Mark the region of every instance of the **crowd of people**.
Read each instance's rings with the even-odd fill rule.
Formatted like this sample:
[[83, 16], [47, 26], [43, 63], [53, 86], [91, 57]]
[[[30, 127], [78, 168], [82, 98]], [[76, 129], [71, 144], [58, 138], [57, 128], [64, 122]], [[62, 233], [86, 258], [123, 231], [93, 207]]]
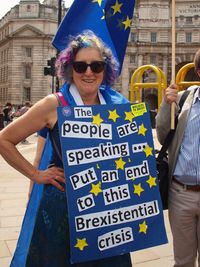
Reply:
[[2, 107], [0, 108], [1, 120], [1, 129], [5, 127], [11, 123], [14, 119], [19, 117], [25, 113], [32, 105], [30, 101], [27, 101], [23, 104], [25, 105], [21, 105], [15, 106], [17, 105], [12, 105], [12, 103], [11, 102], [7, 102], [4, 107]]

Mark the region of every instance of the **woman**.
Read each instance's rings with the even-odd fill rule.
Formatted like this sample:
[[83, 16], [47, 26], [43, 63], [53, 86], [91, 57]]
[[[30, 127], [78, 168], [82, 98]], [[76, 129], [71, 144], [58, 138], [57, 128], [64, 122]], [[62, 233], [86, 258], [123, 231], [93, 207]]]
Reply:
[[[29, 111], [0, 133], [0, 152], [9, 164], [19, 171], [35, 183], [40, 183], [45, 184], [43, 193], [37, 213], [37, 215], [31, 240], [26, 258], [26, 267], [63, 267], [72, 266], [89, 267], [96, 266], [113, 267], [117, 266], [130, 267], [131, 263], [129, 254], [114, 257], [101, 260], [78, 264], [71, 265], [69, 261], [70, 250], [69, 247], [69, 234], [67, 214], [66, 196], [64, 187], [65, 181], [62, 161], [59, 156], [61, 150], [60, 145], [56, 109], [59, 105], [59, 99], [52, 93], [34, 105]], [[91, 105], [109, 103], [126, 103], [127, 101], [124, 97], [110, 88], [117, 76], [118, 72], [118, 65], [111, 52], [100, 39], [90, 31], [86, 31], [73, 39], [69, 45], [60, 55], [56, 63], [57, 72], [60, 77], [65, 79], [66, 82], [61, 90], [62, 94], [69, 105]], [[52, 143], [53, 151], [49, 164], [49, 168], [43, 170], [39, 170], [29, 163], [19, 152], [15, 147], [19, 142], [44, 127], [49, 128], [49, 136]], [[14, 264], [10, 266], [18, 266]]]

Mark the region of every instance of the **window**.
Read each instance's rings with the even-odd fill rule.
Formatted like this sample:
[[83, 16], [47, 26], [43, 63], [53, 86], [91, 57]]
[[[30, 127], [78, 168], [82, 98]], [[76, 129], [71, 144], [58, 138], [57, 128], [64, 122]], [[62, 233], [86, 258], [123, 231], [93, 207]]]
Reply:
[[27, 65], [25, 67], [25, 79], [31, 79], [31, 66]]
[[192, 33], [191, 32], [187, 32], [186, 35], [186, 43], [191, 43], [192, 41]]
[[136, 63], [136, 56], [134, 55], [130, 55], [130, 63]]
[[29, 87], [24, 87], [23, 94], [23, 102], [27, 101], [31, 101], [31, 88]]
[[6, 102], [8, 99], [8, 88], [0, 88], [0, 98], [2, 102]]
[[155, 65], [156, 65], [157, 61], [156, 60], [156, 55], [150, 55], [150, 64]]
[[31, 5], [27, 5], [27, 12], [31, 12]]
[[131, 42], [136, 42], [136, 33], [135, 32], [131, 32]]
[[157, 33], [155, 32], [151, 32], [151, 43], [156, 43], [157, 41]]
[[26, 47], [25, 49], [25, 53], [26, 57], [31, 57], [32, 55], [32, 49], [30, 47]]
[[191, 24], [192, 24], [193, 20], [192, 22], [192, 17], [186, 17], [186, 23]]

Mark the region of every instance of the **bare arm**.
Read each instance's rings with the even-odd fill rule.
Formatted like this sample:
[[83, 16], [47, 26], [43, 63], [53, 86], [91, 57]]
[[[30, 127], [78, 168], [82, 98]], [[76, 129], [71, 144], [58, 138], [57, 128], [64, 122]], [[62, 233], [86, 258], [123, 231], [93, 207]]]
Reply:
[[[45, 138], [39, 135], [37, 140], [37, 144], [36, 151], [33, 163], [33, 166], [37, 168], [38, 169], [41, 158], [45, 144], [46, 140]], [[31, 179], [30, 181], [29, 188], [28, 197], [29, 199], [32, 191], [32, 190], [34, 182]]]
[[17, 149], [16, 146], [18, 143], [30, 135], [36, 132], [42, 128], [47, 127], [51, 128], [55, 123], [57, 119], [56, 109], [57, 105], [57, 101], [54, 95], [51, 95], [46, 97], [37, 103], [28, 111], [22, 116], [5, 128], [0, 132], [0, 153], [9, 164], [24, 175], [30, 179], [37, 183], [52, 184], [61, 190], [64, 190], [58, 182], [65, 182], [64, 177], [63, 170], [59, 168], [54, 167], [43, 171], [40, 171], [24, 158]]

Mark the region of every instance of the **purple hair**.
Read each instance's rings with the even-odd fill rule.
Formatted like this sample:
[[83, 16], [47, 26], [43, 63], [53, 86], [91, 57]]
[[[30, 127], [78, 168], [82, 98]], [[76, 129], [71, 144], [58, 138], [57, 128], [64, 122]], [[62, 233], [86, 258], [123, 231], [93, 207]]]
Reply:
[[70, 83], [73, 81], [72, 76], [72, 63], [73, 63], [76, 56], [76, 55], [81, 48], [93, 47], [98, 48], [102, 57], [102, 58], [105, 62], [104, 78], [102, 84], [112, 86], [117, 78], [119, 73], [119, 64], [118, 62], [113, 55], [111, 49], [107, 47], [105, 43], [91, 31], [87, 30], [82, 33], [71, 39], [71, 41], [67, 47], [67, 48], [62, 51], [57, 58], [55, 66], [56, 66], [56, 71], [59, 78], [63, 78], [65, 81]]

